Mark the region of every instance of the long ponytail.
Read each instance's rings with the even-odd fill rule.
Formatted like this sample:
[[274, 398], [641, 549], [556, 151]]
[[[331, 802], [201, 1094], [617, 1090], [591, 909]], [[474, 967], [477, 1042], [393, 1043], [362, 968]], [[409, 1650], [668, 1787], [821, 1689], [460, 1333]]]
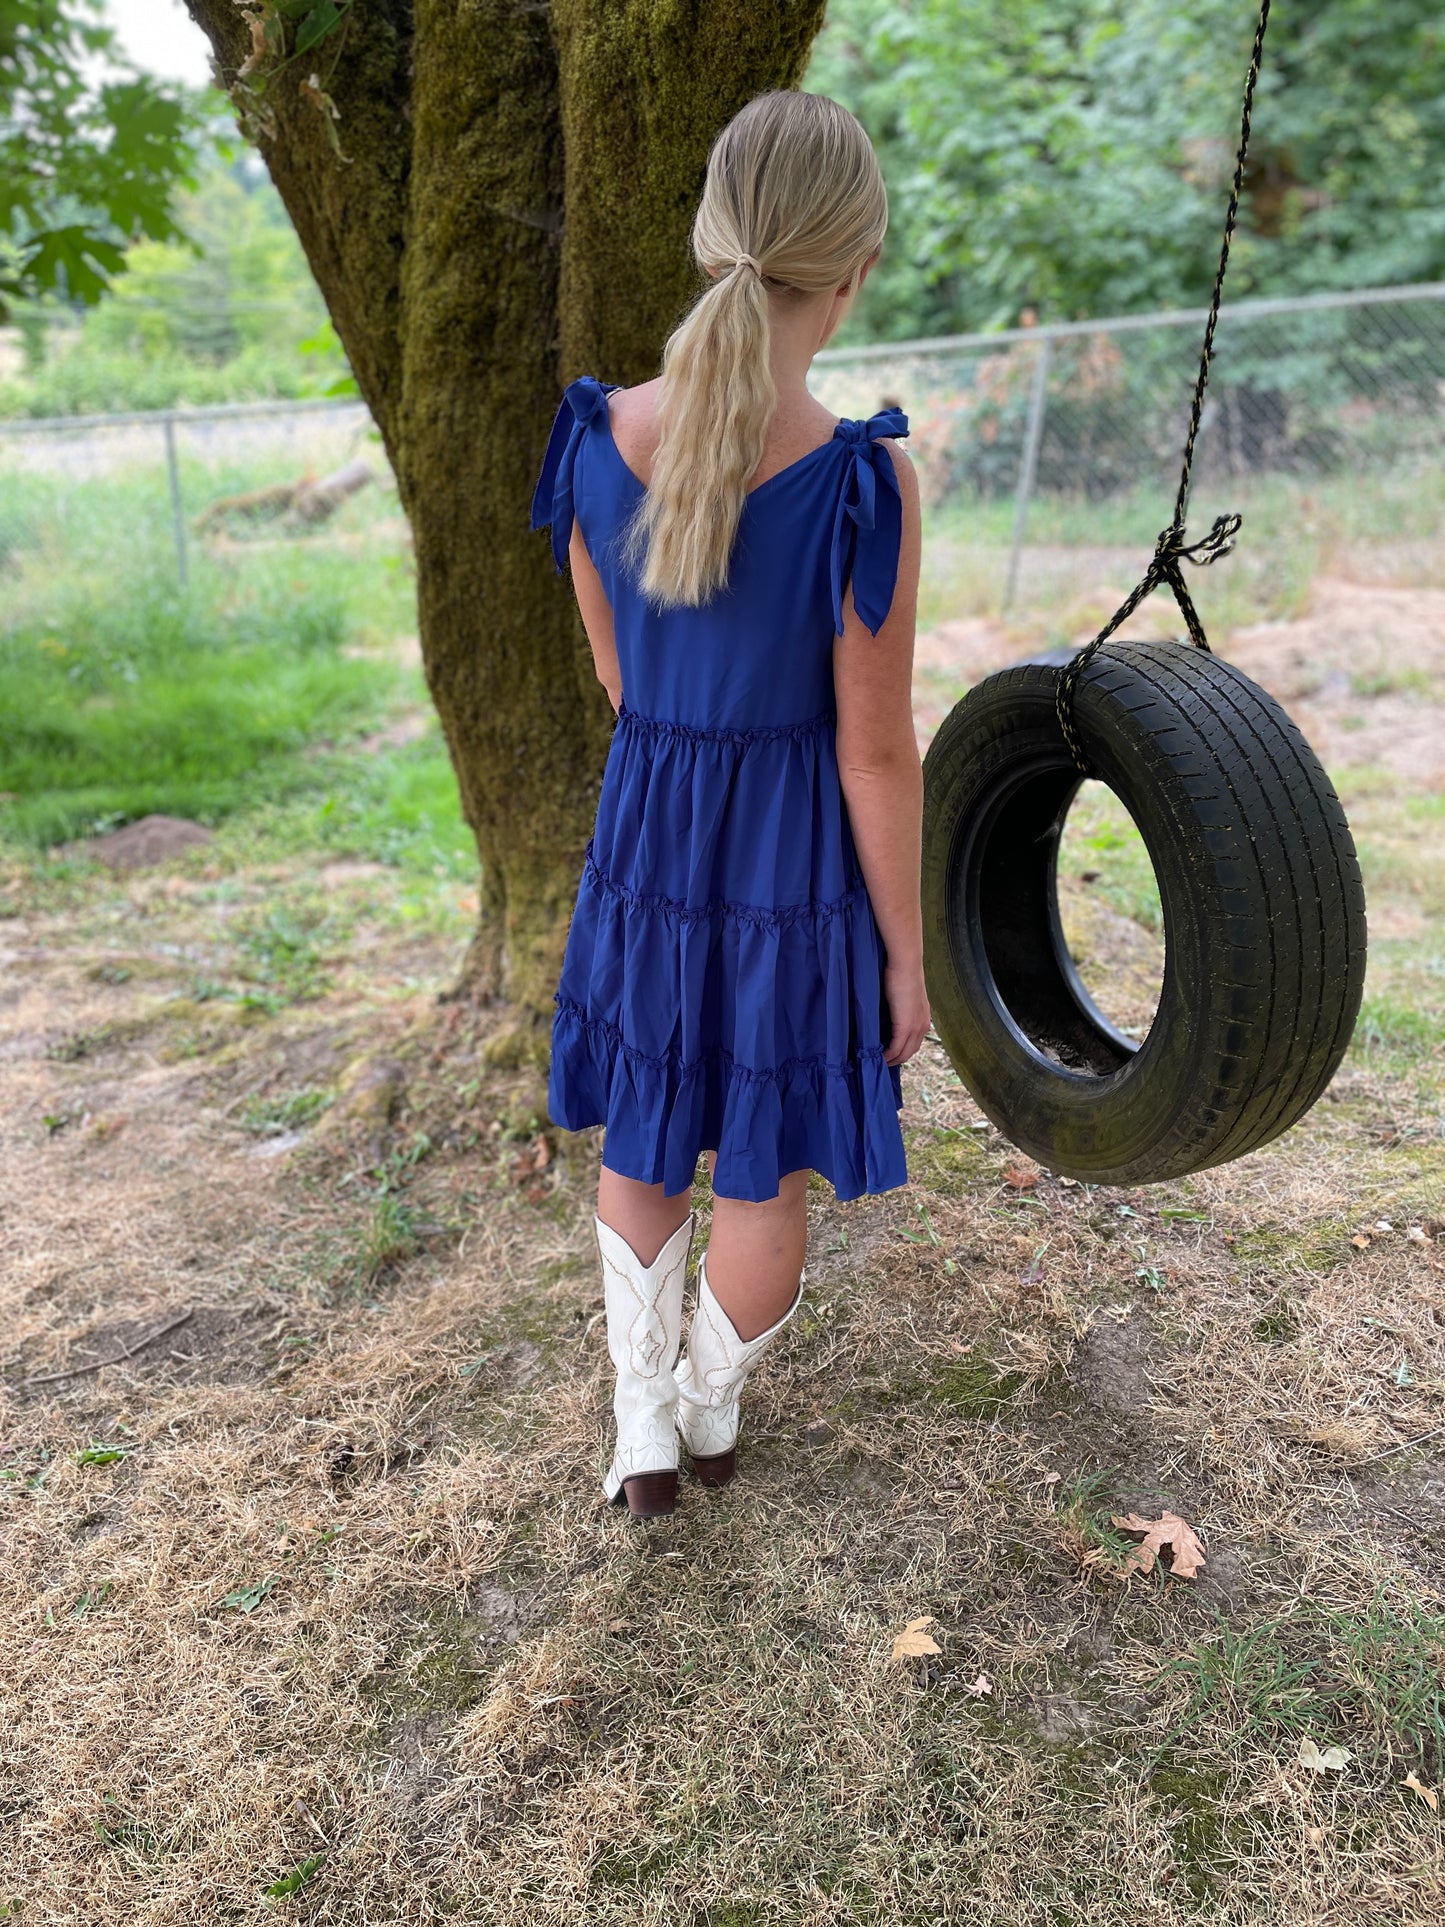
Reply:
[[714, 277], [665, 344], [657, 409], [659, 436], [649, 483], [624, 534], [622, 557], [638, 574], [644, 595], [657, 606], [700, 606], [725, 586], [748, 481], [760, 462], [777, 397], [770, 366], [770, 293], [783, 301], [856, 281], [863, 262], [880, 246], [887, 223], [887, 192], [868, 136], [852, 114], [826, 96], [779, 90], [755, 97], [722, 129], [713, 144], [691, 239], [697, 261]]

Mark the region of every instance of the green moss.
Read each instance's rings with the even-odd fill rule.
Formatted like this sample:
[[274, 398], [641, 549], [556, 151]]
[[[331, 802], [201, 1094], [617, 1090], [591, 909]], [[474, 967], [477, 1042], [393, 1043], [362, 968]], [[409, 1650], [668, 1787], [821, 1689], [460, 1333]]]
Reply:
[[585, 1275], [583, 1266], [575, 1258], [547, 1261], [532, 1274], [536, 1285], [540, 1290], [565, 1281], [581, 1280]]
[[1261, 1342], [1273, 1344], [1289, 1342], [1299, 1336], [1299, 1327], [1292, 1307], [1286, 1301], [1278, 1301], [1260, 1313], [1251, 1327], [1252, 1335]]
[[1353, 1225], [1343, 1220], [1325, 1220], [1288, 1226], [1266, 1225], [1253, 1228], [1238, 1235], [1232, 1247], [1234, 1258], [1247, 1265], [1265, 1263], [1276, 1269], [1287, 1267], [1318, 1275], [1330, 1272], [1350, 1257]]
[[474, 1640], [465, 1617], [453, 1612], [438, 1612], [417, 1629], [395, 1664], [362, 1683], [363, 1690], [395, 1718], [442, 1712], [461, 1713], [485, 1699], [491, 1687], [491, 1672], [478, 1663]]
[[929, 1392], [934, 1401], [946, 1405], [968, 1418], [988, 1418], [993, 1416], [1022, 1389], [1025, 1381], [1022, 1373], [1001, 1371], [985, 1358], [970, 1356], [949, 1365], [930, 1383]]
[[904, 1132], [910, 1178], [920, 1190], [946, 1197], [973, 1196], [990, 1178], [990, 1161], [976, 1133], [926, 1126]]
[[1172, 1760], [1159, 1764], [1149, 1776], [1150, 1791], [1175, 1822], [1173, 1833], [1177, 1858], [1190, 1893], [1198, 1900], [1206, 1900], [1214, 1893], [1215, 1881], [1225, 1859], [1230, 1827], [1223, 1807], [1229, 1779], [1222, 1770], [1191, 1766]]

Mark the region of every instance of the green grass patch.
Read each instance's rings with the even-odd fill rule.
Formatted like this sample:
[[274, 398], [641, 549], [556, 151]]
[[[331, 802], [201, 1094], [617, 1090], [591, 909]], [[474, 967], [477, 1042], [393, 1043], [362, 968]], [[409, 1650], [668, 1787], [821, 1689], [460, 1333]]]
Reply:
[[[11, 529], [0, 648], [0, 835], [32, 848], [111, 828], [153, 811], [213, 824], [259, 804], [326, 792], [329, 773], [304, 751], [340, 745], [394, 713], [419, 682], [379, 647], [415, 621], [410, 577], [394, 547], [360, 545], [353, 553], [303, 539], [220, 558], [193, 547], [189, 587], [178, 585], [162, 485], [150, 475], [80, 483], [0, 474], [0, 525]], [[207, 474], [206, 493], [256, 478]], [[12, 495], [21, 514], [10, 520]]]
[[1424, 1056], [1440, 1050], [1445, 1040], [1445, 1013], [1393, 992], [1364, 996], [1350, 1048], [1371, 1060], [1381, 1057], [1408, 1058]]
[[478, 860], [475, 842], [462, 816], [455, 778], [438, 723], [432, 719], [423, 738], [403, 747], [372, 755], [333, 755], [317, 767], [317, 787], [307, 794], [276, 803], [263, 802], [239, 819], [226, 843], [244, 860], [252, 860], [257, 849], [274, 858], [321, 851], [335, 857], [379, 862], [412, 875], [437, 881], [468, 882], [476, 877]]
[[1391, 1771], [1397, 1778], [1412, 1768], [1428, 1783], [1445, 1771], [1445, 1617], [1384, 1587], [1357, 1610], [1305, 1604], [1296, 1611], [1246, 1629], [1222, 1622], [1214, 1636], [1198, 1644], [1171, 1668], [1187, 1681], [1191, 1695], [1180, 1724], [1184, 1728], [1224, 1718], [1236, 1732], [1269, 1744], [1294, 1743], [1307, 1736], [1321, 1746], [1343, 1742], [1367, 1768]]
[[242, 1109], [240, 1115], [241, 1128], [250, 1134], [260, 1137], [270, 1137], [305, 1128], [316, 1121], [332, 1101], [331, 1093], [313, 1088], [306, 1088], [269, 1098], [252, 1098]]
[[1162, 904], [1153, 866], [1142, 836], [1122, 801], [1103, 783], [1095, 779], [1084, 780], [1067, 814], [1060, 841], [1057, 861], [1060, 878], [1090, 878], [1089, 890], [1120, 914], [1155, 934], [1163, 930]]
[[1273, 1269], [1290, 1266], [1315, 1275], [1326, 1273], [1351, 1257], [1350, 1240], [1356, 1227], [1354, 1221], [1322, 1220], [1314, 1223], [1286, 1225], [1265, 1224], [1237, 1233], [1230, 1252], [1236, 1261], [1246, 1265], [1267, 1264]]

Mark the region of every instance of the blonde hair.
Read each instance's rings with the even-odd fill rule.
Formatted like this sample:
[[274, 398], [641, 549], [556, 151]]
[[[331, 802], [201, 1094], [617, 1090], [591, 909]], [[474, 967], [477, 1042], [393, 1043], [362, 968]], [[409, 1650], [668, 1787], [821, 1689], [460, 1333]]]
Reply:
[[639, 574], [643, 595], [660, 607], [701, 605], [725, 585], [749, 478], [760, 462], [777, 395], [770, 368], [768, 283], [807, 295], [858, 282], [862, 267], [881, 245], [888, 221], [887, 193], [875, 153], [862, 126], [848, 110], [826, 96], [778, 89], [756, 96], [719, 132], [709, 152], [705, 184], [692, 229], [692, 248], [700, 266], [717, 274], [665, 343], [656, 415], [660, 434], [648, 485], [623, 536], [622, 559]]

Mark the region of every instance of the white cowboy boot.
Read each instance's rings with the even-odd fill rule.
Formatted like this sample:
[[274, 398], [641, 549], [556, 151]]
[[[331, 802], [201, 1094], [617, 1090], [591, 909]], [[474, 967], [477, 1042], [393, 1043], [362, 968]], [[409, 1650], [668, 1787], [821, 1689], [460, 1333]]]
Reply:
[[750, 1340], [743, 1341], [713, 1293], [706, 1275], [706, 1250], [700, 1259], [698, 1301], [688, 1334], [686, 1354], [677, 1372], [677, 1426], [691, 1458], [694, 1472], [703, 1484], [715, 1487], [727, 1484], [735, 1474], [740, 1395], [747, 1376], [771, 1346], [802, 1301], [807, 1272], [804, 1266], [792, 1304], [774, 1324]]
[[695, 1218], [693, 1210], [666, 1242], [651, 1266], [643, 1266], [628, 1243], [594, 1213], [594, 1224], [603, 1270], [608, 1347], [617, 1375], [615, 1396], [616, 1444], [613, 1462], [602, 1484], [609, 1502], [626, 1503], [634, 1517], [653, 1517], [674, 1510], [678, 1472], [678, 1448], [674, 1417], [678, 1390], [674, 1374], [681, 1338], [683, 1292]]

